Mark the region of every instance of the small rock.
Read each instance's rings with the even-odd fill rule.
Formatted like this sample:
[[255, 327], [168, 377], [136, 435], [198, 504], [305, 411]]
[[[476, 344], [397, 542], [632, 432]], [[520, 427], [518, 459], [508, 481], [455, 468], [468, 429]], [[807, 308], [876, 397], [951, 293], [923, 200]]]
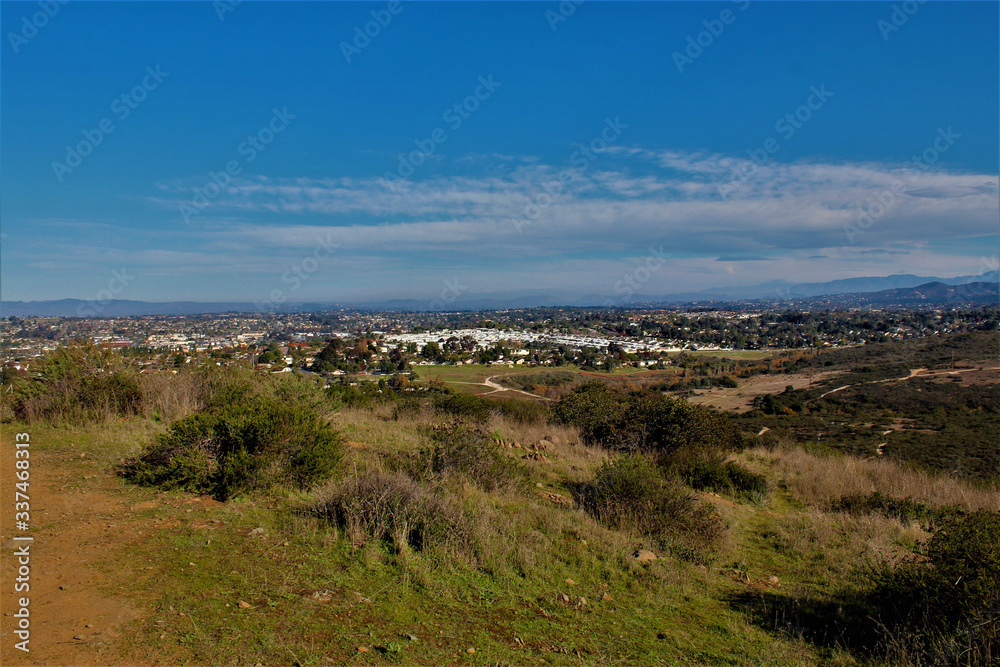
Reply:
[[253, 529], [247, 533], [247, 536], [262, 535], [266, 534], [265, 533], [265, 529], [262, 527], [258, 527]]
[[473, 655], [476, 651], [476, 649], [472, 647], [470, 647], [466, 649], [466, 653], [471, 655], [472, 653]]
[[613, 597], [609, 594], [605, 592], [602, 596], [602, 600], [607, 601], [613, 601]]
[[88, 629], [93, 627], [93, 625], [91, 624], [85, 624], [85, 628], [87, 628]]
[[768, 580], [771, 585], [774, 586], [780, 586], [780, 582], [779, 578], [775, 575], [771, 575]]
[[334, 592], [324, 589], [322, 590], [316, 590], [305, 594], [304, 597], [318, 602], [331, 602], [334, 598]]
[[63, 590], [64, 591], [68, 589], [68, 586], [64, 585], [60, 586], [59, 585], [59, 590]]
[[632, 555], [636, 562], [643, 563], [651, 561], [657, 560], [657, 556], [652, 552], [648, 550], [644, 549], [637, 549]]
[[542, 483], [541, 482], [537, 482], [536, 485], [537, 488], [544, 488]]
[[242, 600], [241, 599], [238, 603], [238, 607], [245, 609], [249, 608], [252, 606], [250, 604]]
[[410, 641], [414, 641], [414, 642], [418, 640], [417, 636], [410, 633], [404, 633], [403, 632], [402, 637]]

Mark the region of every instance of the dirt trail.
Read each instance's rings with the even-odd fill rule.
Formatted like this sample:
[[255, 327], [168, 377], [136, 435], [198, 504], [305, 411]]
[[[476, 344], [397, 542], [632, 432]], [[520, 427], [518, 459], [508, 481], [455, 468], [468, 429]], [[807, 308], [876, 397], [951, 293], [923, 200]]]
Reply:
[[816, 398], [822, 398], [826, 396], [854, 386], [865, 384], [892, 383], [905, 381], [917, 377], [930, 377], [938, 375], [955, 375], [965, 372], [973, 372], [979, 370], [974, 368], [967, 369], [951, 370], [931, 371], [924, 367], [918, 368], [911, 368], [906, 376], [895, 378], [890, 378], [879, 380], [861, 382], [849, 385], [841, 386], [826, 392]]
[[483, 382], [461, 381], [451, 381], [452, 384], [470, 384], [484, 386], [492, 390], [476, 395], [484, 396], [501, 392], [510, 392], [519, 393], [534, 399], [549, 401], [553, 399], [525, 391], [511, 388], [505, 387], [495, 382], [493, 379], [500, 376], [491, 376], [486, 378]]
[[490, 392], [486, 392], [484, 395], [505, 391], [519, 393], [535, 399], [539, 399], [547, 401], [551, 401], [552, 399], [525, 391], [506, 387], [494, 382], [494, 378], [499, 376], [493, 376], [486, 378], [483, 383], [481, 383], [494, 390]]
[[[122, 626], [140, 615], [124, 599], [107, 592], [119, 587], [100, 568], [138, 538], [133, 522], [122, 522], [129, 510], [124, 500], [113, 493], [115, 480], [102, 469], [106, 466], [70, 449], [56, 453], [42, 449], [40, 439], [32, 438], [29, 491], [31, 532], [18, 531], [13, 524], [15, 489], [13, 433], [6, 427], [0, 440], [0, 458], [2, 462], [0, 550], [0, 601], [4, 613], [0, 623], [0, 663], [7, 665], [99, 665], [122, 664], [115, 642], [121, 636]], [[13, 551], [25, 543], [12, 540], [14, 534], [34, 536], [30, 549], [30, 592], [15, 592], [14, 587], [18, 563]], [[30, 598], [30, 654], [15, 648], [15, 614], [19, 597]]]

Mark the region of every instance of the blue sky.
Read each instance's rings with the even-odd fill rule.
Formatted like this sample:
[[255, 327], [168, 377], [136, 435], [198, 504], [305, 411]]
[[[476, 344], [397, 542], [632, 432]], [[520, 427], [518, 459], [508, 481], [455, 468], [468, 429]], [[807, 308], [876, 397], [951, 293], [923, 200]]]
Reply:
[[998, 4], [985, 2], [893, 3], [732, 2], [264, 3], [65, 3], [42, 18], [39, 3], [1, 3], [0, 92], [2, 167], [0, 275], [3, 300], [114, 297], [144, 300], [352, 301], [387, 298], [437, 299], [453, 285], [465, 294], [528, 291], [621, 296], [624, 277], [649, 295], [779, 280], [800, 282], [896, 273], [949, 276], [976, 274], [995, 268], [998, 249]]

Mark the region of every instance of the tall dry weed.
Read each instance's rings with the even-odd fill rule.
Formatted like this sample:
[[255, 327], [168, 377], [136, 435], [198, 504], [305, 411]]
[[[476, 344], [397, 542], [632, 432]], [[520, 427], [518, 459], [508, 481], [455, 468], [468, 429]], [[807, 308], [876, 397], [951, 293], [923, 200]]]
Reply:
[[956, 506], [970, 510], [985, 509], [991, 511], [1000, 511], [1000, 489], [996, 486], [981, 487], [946, 475], [910, 469], [890, 460], [882, 459], [866, 460], [846, 455], [821, 456], [807, 452], [800, 448], [767, 450], [757, 447], [750, 454], [772, 461], [794, 498], [809, 505], [827, 506], [845, 496], [852, 495], [865, 495], [876, 492], [899, 498], [907, 498], [936, 507]]

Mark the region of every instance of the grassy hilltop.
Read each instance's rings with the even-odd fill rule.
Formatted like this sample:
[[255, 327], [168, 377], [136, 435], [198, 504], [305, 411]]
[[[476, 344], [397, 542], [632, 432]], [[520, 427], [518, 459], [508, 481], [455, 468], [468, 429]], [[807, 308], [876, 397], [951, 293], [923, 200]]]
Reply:
[[[917, 347], [793, 356], [736, 368], [733, 360], [692, 360], [682, 374], [584, 374], [575, 369], [529, 369], [505, 378], [487, 368], [421, 369], [424, 379], [408, 387], [343, 383], [324, 389], [318, 378], [207, 367], [159, 375], [138, 375], [117, 355], [86, 346], [61, 350], [46, 361], [39, 378], [20, 378], [1, 402], [3, 461], [13, 461], [14, 432], [30, 432], [35, 555], [33, 652], [29, 658], [3, 644], [2, 664], [347, 664], [988, 665], [1000, 660], [1000, 493], [997, 486], [997, 441], [972, 435], [993, 433], [1000, 413], [995, 366], [981, 340], [943, 337]], [[745, 400], [746, 409], [722, 411], [685, 400], [693, 393]], [[739, 393], [765, 376], [784, 375], [793, 388], [767, 394]], [[691, 390], [698, 373], [719, 377], [722, 368], [734, 383], [706, 383], [708, 393]], [[15, 560], [5, 547], [0, 565], [9, 573]], [[12, 497], [14, 478], [4, 476], [2, 493]], [[4, 587], [4, 609], [13, 605], [14, 593]], [[14, 533], [4, 516], [4, 541]]]

